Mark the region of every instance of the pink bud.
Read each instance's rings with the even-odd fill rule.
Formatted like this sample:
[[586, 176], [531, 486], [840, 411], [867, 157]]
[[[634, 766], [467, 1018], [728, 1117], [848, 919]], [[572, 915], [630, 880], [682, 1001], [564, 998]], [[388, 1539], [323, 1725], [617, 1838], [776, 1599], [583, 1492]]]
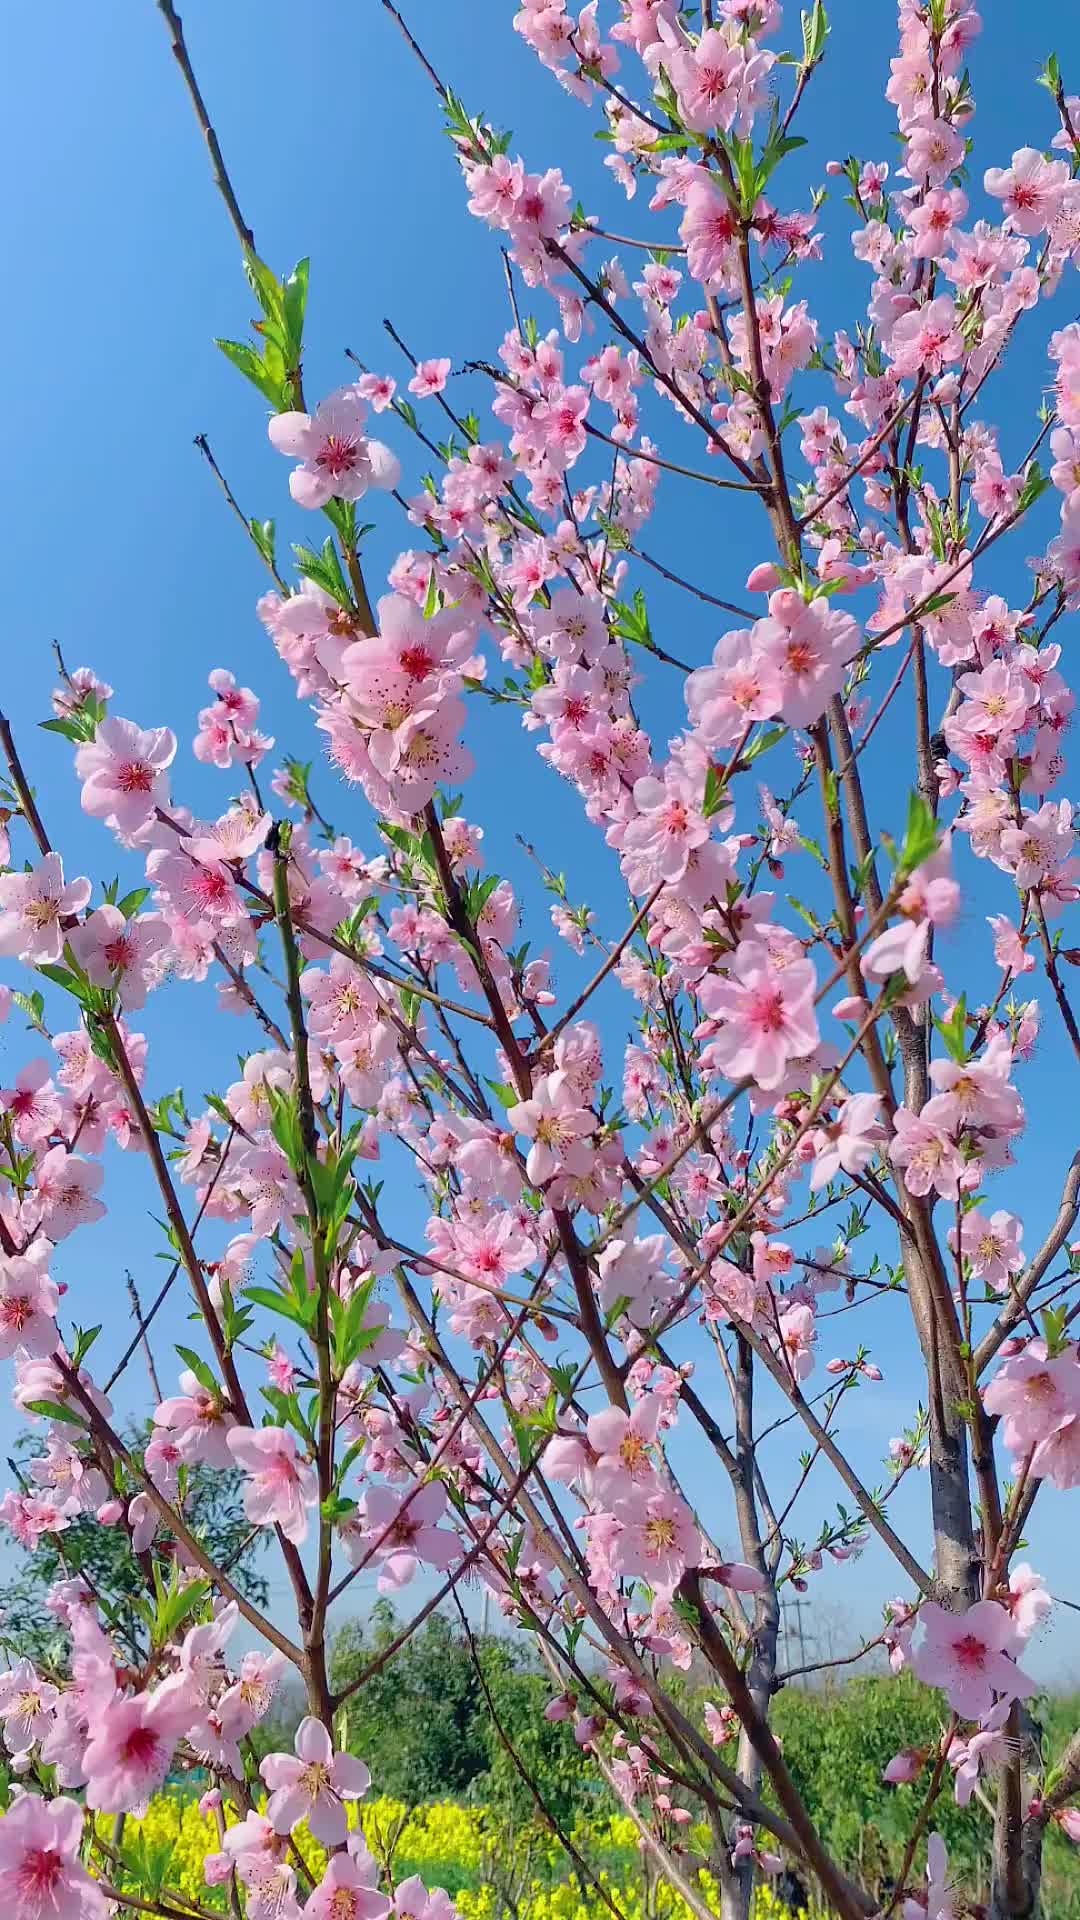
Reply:
[[117, 1524], [123, 1513], [122, 1503], [115, 1498], [104, 1503], [96, 1512], [95, 1518], [101, 1526], [112, 1526]]
[[925, 1760], [925, 1753], [913, 1748], [900, 1751], [890, 1760], [883, 1773], [882, 1778], [884, 1783], [895, 1786], [913, 1783], [921, 1773]]
[[999, 1350], [999, 1358], [1008, 1359], [1014, 1357], [1023, 1352], [1027, 1341], [1013, 1337], [1004, 1341]]
[[1055, 1817], [1057, 1823], [1068, 1838], [1076, 1844], [1080, 1844], [1080, 1809], [1074, 1808], [1066, 1808], [1057, 1813]]
[[825, 1371], [831, 1375], [842, 1375], [849, 1371], [850, 1363], [842, 1358], [836, 1357], [829, 1360], [826, 1364]]
[[601, 1730], [602, 1724], [601, 1720], [595, 1716], [585, 1716], [576, 1723], [574, 1729], [574, 1737], [577, 1744], [584, 1749], [592, 1745]]
[[868, 1003], [862, 996], [850, 995], [837, 1002], [832, 1010], [835, 1017], [841, 1020], [859, 1022], [864, 1018], [868, 1010]]
[[745, 583], [747, 591], [768, 593], [780, 585], [782, 576], [776, 565], [771, 562], [764, 562], [756, 565], [749, 574]]
[[723, 1563], [712, 1571], [720, 1582], [731, 1590], [750, 1593], [760, 1591], [768, 1584], [765, 1575], [746, 1563]]
[[873, 1382], [881, 1382], [883, 1378], [882, 1370], [873, 1363], [863, 1362], [861, 1365], [860, 1370], [864, 1377]]
[[576, 1695], [564, 1693], [551, 1700], [544, 1710], [544, 1718], [549, 1722], [558, 1722], [567, 1720], [576, 1706]]
[[825, 173], [829, 176], [834, 177], [842, 175], [845, 170], [843, 164], [836, 160], [829, 160], [825, 166]]
[[222, 1805], [222, 1795], [220, 1790], [215, 1788], [209, 1790], [202, 1795], [198, 1803], [199, 1810], [204, 1816], [219, 1809]]

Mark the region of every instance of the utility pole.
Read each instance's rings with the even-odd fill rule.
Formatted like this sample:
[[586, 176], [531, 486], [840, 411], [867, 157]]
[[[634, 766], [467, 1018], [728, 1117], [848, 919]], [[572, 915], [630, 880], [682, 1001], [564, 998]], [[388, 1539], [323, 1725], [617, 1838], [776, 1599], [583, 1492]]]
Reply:
[[[784, 1637], [789, 1643], [794, 1641], [798, 1649], [798, 1665], [804, 1668], [807, 1664], [807, 1642], [803, 1624], [803, 1615], [806, 1604], [799, 1594], [792, 1599], [784, 1599], [781, 1604]], [[799, 1677], [804, 1688], [808, 1685], [809, 1676], [802, 1673]], [[794, 1628], [789, 1624], [790, 1616], [794, 1616]]]

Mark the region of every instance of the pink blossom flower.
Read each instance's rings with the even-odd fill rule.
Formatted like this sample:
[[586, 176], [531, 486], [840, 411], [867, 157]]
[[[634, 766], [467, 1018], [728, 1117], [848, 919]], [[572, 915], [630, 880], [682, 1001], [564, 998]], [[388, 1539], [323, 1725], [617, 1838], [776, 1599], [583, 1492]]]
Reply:
[[270, 1792], [266, 1813], [276, 1833], [289, 1833], [305, 1818], [313, 1837], [327, 1849], [343, 1845], [348, 1831], [344, 1801], [362, 1797], [371, 1783], [368, 1767], [348, 1753], [334, 1751], [329, 1731], [318, 1720], [309, 1716], [302, 1719], [294, 1740], [295, 1757], [278, 1752], [265, 1756], [259, 1771]]
[[963, 163], [965, 151], [964, 142], [954, 126], [944, 118], [927, 118], [918, 122], [909, 130], [904, 157], [904, 170], [911, 180], [934, 188], [938, 187]]
[[103, 1182], [104, 1168], [70, 1153], [62, 1146], [56, 1146], [47, 1153], [38, 1165], [36, 1195], [43, 1230], [53, 1242], [66, 1237], [78, 1227], [102, 1219], [107, 1211], [104, 1204], [95, 1197]]
[[726, 633], [715, 645], [711, 666], [696, 669], [686, 680], [685, 695], [690, 719], [704, 745], [715, 748], [733, 745], [740, 739], [751, 721], [769, 718], [779, 713], [783, 696], [779, 665], [755, 646], [752, 632], [744, 630]]
[[357, 392], [363, 400], [369, 403], [375, 412], [382, 412], [391, 404], [396, 390], [396, 381], [389, 375], [364, 374], [356, 383]]
[[59, 1299], [58, 1289], [38, 1262], [27, 1258], [0, 1256], [0, 1358], [9, 1359], [18, 1351], [34, 1358], [46, 1358], [55, 1351], [59, 1339], [55, 1318]]
[[168, 805], [167, 770], [176, 755], [176, 737], [168, 727], [142, 731], [134, 722], [109, 716], [99, 724], [94, 740], [80, 747], [75, 756], [75, 770], [83, 783], [81, 801], [84, 812], [113, 823], [117, 831], [125, 835], [135, 833], [153, 817], [156, 809]]
[[15, 1139], [25, 1146], [40, 1146], [58, 1128], [61, 1116], [61, 1103], [51, 1078], [48, 1060], [40, 1059], [30, 1063], [18, 1073], [14, 1087], [0, 1090], [0, 1104], [9, 1115]]
[[950, 246], [955, 226], [963, 219], [968, 207], [967, 197], [959, 190], [940, 190], [927, 194], [922, 203], [911, 210], [909, 221], [912, 236], [910, 248], [913, 258], [941, 258]]
[[357, 1857], [350, 1853], [340, 1853], [331, 1857], [319, 1882], [305, 1904], [304, 1913], [312, 1920], [381, 1920], [390, 1910], [391, 1902], [374, 1884], [378, 1871], [377, 1864], [367, 1852]]
[[1021, 234], [1034, 235], [1043, 231], [1052, 223], [1060, 208], [1064, 192], [1070, 177], [1068, 164], [1064, 161], [1049, 161], [1035, 148], [1022, 148], [1013, 154], [1011, 168], [990, 168], [984, 172], [984, 187], [989, 194], [1002, 201], [1010, 226]]
[[654, 1474], [647, 1448], [655, 1439], [664, 1404], [656, 1393], [649, 1393], [636, 1403], [629, 1415], [615, 1406], [589, 1416], [586, 1429], [589, 1445], [598, 1458], [595, 1476], [598, 1493], [605, 1494], [632, 1481], [640, 1484], [651, 1479]]
[[130, 1812], [145, 1806], [152, 1794], [162, 1786], [180, 1737], [192, 1717], [192, 1700], [168, 1681], [155, 1690], [130, 1698], [117, 1698], [94, 1718], [85, 1756], [87, 1805], [101, 1812]]
[[290, 491], [299, 505], [312, 509], [323, 507], [332, 497], [354, 500], [363, 496], [370, 486], [392, 489], [400, 478], [400, 466], [394, 455], [380, 442], [368, 438], [364, 430], [367, 407], [355, 388], [341, 388], [321, 402], [313, 415], [295, 411], [283, 412], [269, 421], [270, 440], [278, 451], [301, 462], [290, 475]]
[[1027, 1698], [1036, 1690], [1033, 1682], [1016, 1666], [1009, 1650], [1013, 1643], [1013, 1627], [1008, 1611], [993, 1600], [982, 1600], [960, 1613], [951, 1612], [934, 1602], [925, 1602], [918, 1617], [924, 1636], [912, 1655], [915, 1674], [927, 1685], [942, 1688], [953, 1710], [965, 1719], [979, 1719], [990, 1711], [996, 1695], [1006, 1699]]
[[881, 1102], [877, 1095], [860, 1094], [849, 1097], [840, 1108], [834, 1121], [814, 1130], [811, 1136], [815, 1149], [814, 1165], [810, 1190], [815, 1191], [836, 1177], [841, 1170], [851, 1175], [863, 1173], [887, 1137], [886, 1129], [878, 1118]]
[[796, 1304], [789, 1307], [779, 1315], [779, 1330], [781, 1351], [795, 1380], [801, 1382], [813, 1372], [814, 1359], [813, 1351], [817, 1340], [813, 1309], [807, 1304]]
[[0, 1824], [0, 1899], [16, 1920], [98, 1920], [108, 1912], [102, 1888], [80, 1864], [79, 1853], [84, 1819], [82, 1807], [65, 1795], [49, 1799], [28, 1791], [13, 1800]]
[[12, 955], [29, 964], [54, 963], [60, 959], [66, 934], [63, 923], [81, 912], [88, 902], [92, 889], [89, 879], [80, 878], [65, 885], [60, 854], [49, 852], [36, 869], [26, 873], [0, 873], [0, 955]]
[[457, 1536], [435, 1524], [447, 1510], [446, 1486], [440, 1481], [434, 1481], [400, 1498], [388, 1487], [371, 1486], [365, 1497], [363, 1530], [347, 1539], [350, 1551], [365, 1559], [370, 1555], [380, 1566], [378, 1586], [383, 1593], [404, 1587], [415, 1577], [420, 1561], [443, 1571], [463, 1552]]
[[170, 944], [169, 927], [160, 915], [143, 915], [128, 919], [117, 906], [105, 904], [90, 915], [83, 925], [72, 932], [70, 943], [77, 960], [91, 980], [97, 985], [116, 989], [121, 1006], [128, 1010], [142, 1008], [149, 991], [160, 979], [165, 953]]
[[183, 1460], [187, 1462], [198, 1460], [215, 1467], [230, 1467], [235, 1464], [228, 1445], [228, 1433], [235, 1421], [233, 1416], [226, 1411], [218, 1395], [208, 1390], [192, 1371], [186, 1370], [180, 1376], [181, 1394], [167, 1399], [159, 1404], [154, 1415], [156, 1428], [174, 1431]]
[[531, 1097], [512, 1106], [507, 1113], [508, 1125], [532, 1141], [526, 1160], [527, 1177], [534, 1186], [542, 1185], [559, 1173], [579, 1174], [586, 1172], [594, 1153], [588, 1142], [595, 1126], [594, 1116], [577, 1102], [565, 1073], [560, 1070], [545, 1076], [535, 1083]]
[[899, 374], [912, 377], [924, 372], [938, 376], [948, 364], [960, 358], [964, 343], [958, 327], [955, 303], [946, 295], [941, 295], [924, 305], [901, 315], [892, 328], [888, 343], [895, 370]]
[[652, 884], [678, 881], [685, 872], [691, 853], [710, 838], [710, 828], [706, 819], [677, 789], [679, 782], [668, 783], [649, 776], [634, 782], [633, 797], [639, 815], [627, 825], [624, 844], [627, 851], [643, 859]]
[[738, 218], [732, 205], [719, 190], [703, 180], [696, 179], [690, 188], [680, 229], [680, 239], [687, 249], [687, 269], [692, 278], [707, 287], [722, 275], [732, 255], [734, 241], [738, 232]]
[[966, 1740], [954, 1739], [949, 1746], [947, 1758], [954, 1773], [956, 1803], [962, 1807], [969, 1804], [982, 1771], [1000, 1763], [1010, 1746], [1004, 1731], [1011, 1709], [1011, 1699], [1001, 1699], [980, 1722], [976, 1731]]
[[1027, 1562], [1020, 1562], [1012, 1568], [1009, 1575], [1007, 1604], [1013, 1623], [1015, 1639], [1019, 1647], [1023, 1645], [1051, 1614], [1053, 1602], [1044, 1580]]
[[4, 1742], [11, 1754], [18, 1754], [26, 1751], [46, 1737], [52, 1725], [53, 1711], [60, 1697], [59, 1689], [41, 1679], [30, 1660], [23, 1657], [0, 1678], [0, 1715], [4, 1723]]
[[708, 976], [698, 989], [703, 1006], [720, 1027], [708, 1046], [708, 1065], [734, 1080], [747, 1075], [766, 1091], [780, 1085], [790, 1061], [811, 1055], [820, 1042], [815, 1010], [816, 975], [812, 962], [799, 958], [779, 967], [764, 944], [746, 939], [737, 947], [729, 977]]
[[1024, 939], [1006, 915], [986, 916], [994, 936], [993, 946], [995, 962], [1005, 971], [1016, 976], [1034, 970], [1036, 963], [1033, 955], [1029, 953]]
[[932, 1189], [945, 1198], [956, 1200], [964, 1164], [956, 1143], [944, 1129], [900, 1106], [894, 1116], [895, 1135], [889, 1147], [890, 1159], [903, 1170], [904, 1183], [909, 1193], [919, 1196], [924, 1195]]
[[642, 1577], [658, 1592], [671, 1595], [687, 1567], [699, 1559], [701, 1551], [700, 1535], [690, 1509], [675, 1491], [663, 1488], [646, 1499], [637, 1494], [614, 1509], [620, 1528], [612, 1549], [614, 1562], [620, 1573], [628, 1577]]
[[451, 363], [449, 358], [423, 360], [418, 363], [413, 376], [408, 383], [408, 390], [419, 397], [431, 397], [443, 391], [450, 371]]
[[927, 1884], [924, 1895], [906, 1899], [902, 1911], [902, 1920], [959, 1920], [959, 1911], [953, 1900], [951, 1887], [947, 1881], [948, 1857], [944, 1842], [938, 1834], [930, 1834], [927, 1846]]
[[1040, 1454], [1062, 1427], [1073, 1427], [1080, 1416], [1080, 1369], [1073, 1351], [1049, 1360], [1044, 1341], [1031, 1341], [1023, 1352], [1006, 1360], [983, 1390], [983, 1404], [989, 1413], [1001, 1418], [1003, 1440], [1015, 1458], [1021, 1459], [1034, 1450], [1032, 1471], [1054, 1480], [1059, 1464], [1052, 1455]]
[[227, 1433], [227, 1446], [234, 1462], [245, 1471], [244, 1502], [246, 1517], [255, 1525], [278, 1524], [287, 1539], [298, 1545], [308, 1536], [308, 1510], [319, 1497], [316, 1470], [298, 1455], [296, 1436], [289, 1430], [274, 1425], [256, 1429], [234, 1426]]
[[[1024, 1264], [1020, 1241], [1023, 1224], [1014, 1216], [1000, 1209], [988, 1217], [976, 1209], [965, 1213], [960, 1223], [959, 1250], [970, 1262], [972, 1272], [998, 1292], [1008, 1292], [1011, 1275], [1019, 1271]], [[957, 1252], [957, 1234], [954, 1226], [948, 1233], [949, 1245]]]

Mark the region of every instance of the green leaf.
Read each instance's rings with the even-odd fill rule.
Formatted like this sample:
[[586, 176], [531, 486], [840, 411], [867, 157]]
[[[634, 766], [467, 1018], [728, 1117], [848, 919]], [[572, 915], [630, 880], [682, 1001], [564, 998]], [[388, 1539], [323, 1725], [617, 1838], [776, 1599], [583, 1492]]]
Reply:
[[741, 757], [743, 761], [750, 763], [769, 750], [786, 736], [787, 730], [786, 726], [781, 725], [766, 729], [749, 742]]
[[26, 1410], [53, 1420], [85, 1428], [87, 1424], [85, 1419], [71, 1408], [61, 1403], [47, 1399], [25, 1403]]
[[352, 602], [350, 591], [332, 535], [328, 537], [320, 554], [303, 545], [294, 545], [293, 549], [299, 571], [326, 592], [341, 605], [351, 610]]
[[283, 288], [283, 314], [287, 340], [294, 365], [299, 361], [302, 344], [309, 282], [310, 260], [306, 257], [297, 263]]
[[830, 29], [827, 14], [821, 0], [814, 0], [813, 8], [809, 12], [803, 11], [801, 15], [803, 42], [803, 68], [808, 70], [820, 61]]
[[78, 1371], [102, 1329], [101, 1323], [89, 1329], [82, 1329], [76, 1328], [76, 1342], [72, 1358], [72, 1365], [74, 1370]]
[[898, 874], [904, 876], [911, 873], [937, 850], [940, 838], [936, 821], [925, 799], [914, 790], [910, 795], [905, 839], [899, 853]]
[[270, 364], [269, 357], [263, 359], [249, 343], [233, 341], [219, 338], [214, 342], [229, 361], [253, 384], [276, 411], [282, 410], [284, 403], [284, 363], [276, 368]]
[[277, 278], [253, 250], [245, 248], [242, 257], [246, 277], [267, 319], [283, 324], [285, 308], [284, 290]]
[[218, 1396], [218, 1384], [209, 1365], [193, 1350], [185, 1346], [177, 1345], [175, 1350], [186, 1366], [209, 1394]]
[[262, 521], [252, 518], [248, 523], [254, 543], [267, 566], [272, 569], [276, 567], [275, 548], [275, 523], [273, 519]]
[[1059, 61], [1056, 54], [1052, 53], [1048, 56], [1044, 69], [1038, 77], [1038, 84], [1046, 88], [1056, 100], [1062, 94], [1062, 87]]
[[312, 1293], [310, 1311], [303, 1310], [295, 1299], [268, 1288], [247, 1286], [244, 1290], [245, 1299], [283, 1316], [304, 1328], [308, 1328], [312, 1323], [317, 1304], [316, 1297]]
[[1017, 504], [1017, 511], [1024, 514], [1052, 485], [1049, 475], [1045, 474], [1037, 461], [1032, 461], [1026, 471], [1024, 482]]
[[486, 1083], [491, 1091], [504, 1109], [508, 1110], [519, 1102], [519, 1095], [516, 1089], [507, 1083], [501, 1083], [488, 1079]]
[[1046, 1308], [1041, 1315], [1041, 1322], [1048, 1351], [1048, 1359], [1055, 1359], [1068, 1347], [1068, 1334], [1069, 1308], [1063, 1305], [1057, 1308]]
[[948, 1019], [933, 1016], [935, 1027], [941, 1035], [951, 1059], [961, 1065], [966, 1063], [968, 1056], [966, 1036], [967, 1022], [966, 995], [961, 995]]
[[711, 763], [707, 770], [702, 810], [705, 818], [710, 818], [718, 812], [724, 804], [725, 796], [725, 788], [718, 769]]
[[644, 594], [639, 588], [634, 595], [632, 604], [616, 601], [612, 607], [615, 617], [612, 630], [617, 637], [650, 650], [654, 647]]
[[50, 963], [38, 965], [37, 971], [57, 985], [72, 993], [78, 994], [80, 983], [74, 973], [67, 969]]

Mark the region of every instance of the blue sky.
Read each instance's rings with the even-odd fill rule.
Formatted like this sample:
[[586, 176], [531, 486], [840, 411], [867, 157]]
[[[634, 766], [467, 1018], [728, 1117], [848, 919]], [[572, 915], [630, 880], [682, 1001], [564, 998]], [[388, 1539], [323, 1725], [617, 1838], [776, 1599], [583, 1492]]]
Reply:
[[[69, 869], [108, 879], [118, 864], [108, 838], [80, 816], [64, 743], [35, 731], [54, 678], [50, 641], [59, 640], [70, 665], [88, 663], [117, 687], [115, 710], [149, 725], [169, 721], [183, 742], [176, 788], [192, 805], [219, 812], [232, 792], [231, 778], [197, 766], [185, 754], [212, 666], [227, 665], [264, 697], [263, 721], [282, 749], [316, 755], [312, 732], [254, 614], [261, 571], [191, 443], [204, 431], [246, 510], [279, 519], [279, 545], [310, 536], [312, 523], [288, 502], [285, 464], [268, 446], [261, 401], [213, 349], [213, 335], [243, 336], [252, 304], [160, 18], [151, 2], [84, 15], [47, 0], [10, 17], [0, 134], [19, 194], [9, 196], [6, 295], [8, 458], [2, 485], [7, 553], [4, 695], [55, 839], [70, 850]], [[408, 376], [380, 323], [388, 315], [419, 355], [490, 358], [510, 319], [496, 239], [470, 218], [431, 89], [380, 6], [330, 6], [303, 16], [284, 0], [189, 1], [184, 18], [192, 57], [259, 252], [280, 272], [305, 252], [313, 259], [305, 386], [314, 397], [350, 378], [345, 346], [376, 368]], [[538, 66], [512, 30], [512, 0], [414, 0], [409, 19], [436, 66], [472, 108], [509, 127], [531, 167], [560, 164], [583, 203], [617, 231], [651, 235], [654, 217], [610, 186], [589, 117]], [[578, 800], [523, 747], [514, 718], [476, 703], [468, 733], [482, 769], [468, 788], [465, 811], [485, 826], [489, 858], [532, 895], [525, 928], [538, 950], [547, 945], [547, 907], [512, 839], [521, 830], [613, 934], [626, 916], [613, 856], [582, 830]], [[826, 67], [813, 83], [799, 123], [819, 163], [830, 154], [894, 159], [893, 121], [881, 98], [894, 37], [891, 7], [839, 0]], [[974, 50], [976, 181], [1020, 144], [1049, 141], [1053, 109], [1034, 81], [1049, 49], [1045, 11], [987, 0], [988, 31]], [[111, 1155], [111, 1217], [59, 1255], [56, 1273], [93, 1301], [75, 1317], [107, 1320], [119, 1348], [127, 1332], [122, 1266], [131, 1264], [147, 1297], [161, 1272], [145, 1163]], [[745, 504], [666, 476], [643, 544], [717, 594], [739, 600], [748, 563], [769, 553], [764, 531]], [[1075, 1146], [1059, 1034], [1044, 990], [1045, 1040], [1021, 1082], [1030, 1115], [1022, 1173], [995, 1186], [994, 1202], [1023, 1208], [1035, 1243]], [[155, 1093], [183, 1081], [193, 1110], [233, 1053], [259, 1044], [253, 1031], [211, 1020], [212, 995], [170, 992], [148, 1015]], [[1031, 440], [1049, 330], [1077, 314], [1074, 281], [1048, 315], [1031, 318], [997, 385], [991, 412], [1014, 459]], [[859, 1396], [856, 1446], [867, 1475], [911, 1410], [918, 1375], [883, 1320], [887, 1383]], [[801, 284], [825, 331], [854, 321], [868, 283], [849, 258], [846, 209], [826, 209], [827, 257]], [[679, 656], [704, 661], [724, 619], [643, 572], [655, 633]], [[901, 703], [882, 732], [869, 797], [877, 826], [901, 826], [911, 751]], [[1057, 1501], [1033, 1525], [1031, 1553], [1059, 1593], [1075, 1590], [1079, 1558]], [[862, 1623], [894, 1582], [874, 1548], [856, 1571], [828, 1579], [828, 1591]], [[1006, 883], [980, 867], [972, 905], [944, 958], [983, 955], [982, 913], [1009, 908]], [[399, 547], [415, 541], [390, 502], [376, 495], [368, 578], [377, 584]], [[650, 671], [646, 711], [657, 745], [682, 722], [680, 677], [660, 667]], [[1080, 1671], [1080, 1638], [1063, 1613], [1034, 1662], [1041, 1672]], [[322, 776], [319, 800], [341, 827], [374, 850], [371, 822]], [[1053, 30], [1063, 70], [1080, 87], [1080, 19], [1061, 12]], [[1020, 604], [1035, 532], [991, 582]], [[780, 203], [804, 204], [811, 171], [800, 154]], [[808, 855], [789, 866], [791, 890], [807, 896], [816, 884]], [[450, 398], [484, 411], [483, 383], [456, 379]], [[11, 1030], [0, 1042], [3, 1076], [26, 1056]], [[405, 436], [389, 428], [412, 486], [421, 472]], [[807, 1511], [807, 1535], [833, 1498], [824, 1478]], [[605, 1017], [618, 1043], [629, 1009], [613, 995]], [[572, 992], [583, 972], [560, 948], [559, 983]], [[808, 407], [834, 398], [821, 382], [799, 390]], [[687, 1457], [690, 1484], [708, 1488], [708, 1466]], [[10, 1445], [11, 1417], [0, 1409], [0, 1440]], [[402, 1192], [403, 1219], [416, 1218], [416, 1200]], [[161, 1372], [169, 1373], [164, 1331], [157, 1342]], [[178, 1310], [167, 1338], [186, 1337]], [[918, 1488], [905, 1509], [917, 1525]]]

